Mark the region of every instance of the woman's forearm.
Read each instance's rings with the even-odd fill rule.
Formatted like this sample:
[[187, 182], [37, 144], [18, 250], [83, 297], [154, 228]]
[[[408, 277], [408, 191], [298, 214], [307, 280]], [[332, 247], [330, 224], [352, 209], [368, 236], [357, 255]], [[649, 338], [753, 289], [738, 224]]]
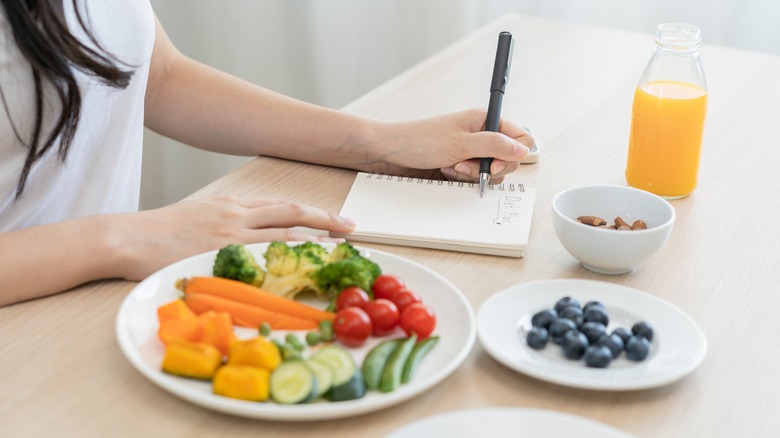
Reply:
[[237, 155], [267, 155], [322, 164], [360, 168], [366, 168], [381, 158], [375, 150], [363, 147], [374, 136], [372, 131], [380, 124], [356, 116], [307, 103], [260, 87], [193, 60], [181, 54], [170, 42], [159, 25], [147, 91], [145, 117], [147, 127], [170, 138], [203, 149]]
[[0, 306], [45, 296], [66, 290], [95, 279], [113, 277], [120, 257], [118, 241], [105, 220], [106, 216], [95, 216], [87, 218], [67, 221], [12, 231], [0, 234], [0, 276], [6, 286], [0, 289]]

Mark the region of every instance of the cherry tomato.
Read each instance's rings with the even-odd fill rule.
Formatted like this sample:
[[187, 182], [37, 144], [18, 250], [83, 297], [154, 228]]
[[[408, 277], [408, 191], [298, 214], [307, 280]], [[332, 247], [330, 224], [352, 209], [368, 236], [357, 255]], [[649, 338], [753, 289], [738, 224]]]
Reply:
[[400, 323], [402, 329], [409, 335], [416, 333], [419, 339], [423, 339], [428, 337], [434, 330], [436, 323], [436, 317], [434, 311], [426, 305], [421, 303], [415, 303], [408, 306], [405, 310], [401, 312]]
[[395, 275], [387, 274], [380, 274], [375, 280], [372, 286], [372, 288], [374, 299], [389, 299], [399, 290], [405, 287], [405, 282]]
[[348, 307], [338, 311], [333, 322], [333, 326], [334, 332], [338, 340], [344, 345], [348, 347], [359, 347], [371, 336], [372, 330], [372, 324], [368, 315], [363, 309], [356, 307]]
[[381, 298], [370, 302], [366, 307], [365, 310], [372, 322], [373, 332], [373, 336], [383, 336], [389, 334], [397, 327], [400, 317], [400, 313], [396, 305], [392, 301]]
[[341, 310], [348, 307], [357, 307], [365, 309], [370, 300], [368, 293], [359, 287], [354, 286], [343, 289], [338, 295], [336, 301], [336, 309]]
[[395, 293], [390, 299], [398, 308], [399, 312], [403, 312], [408, 306], [414, 303], [419, 303], [423, 301], [418, 294], [406, 288], [402, 288]]

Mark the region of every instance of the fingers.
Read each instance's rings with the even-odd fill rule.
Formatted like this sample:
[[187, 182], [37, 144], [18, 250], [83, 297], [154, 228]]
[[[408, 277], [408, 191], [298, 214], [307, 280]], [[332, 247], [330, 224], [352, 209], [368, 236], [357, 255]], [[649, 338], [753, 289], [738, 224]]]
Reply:
[[534, 139], [531, 133], [523, 127], [502, 118], [500, 122], [499, 132], [519, 142], [528, 148], [534, 145]]
[[336, 232], [351, 232], [354, 228], [354, 221], [318, 208], [290, 201], [277, 199], [260, 199], [255, 201], [249, 200], [238, 201], [242, 205], [252, 205], [247, 212], [247, 220], [246, 224], [248, 228], [257, 229], [304, 227], [320, 230]]
[[314, 230], [303, 228], [266, 228], [252, 231], [248, 235], [248, 242], [292, 241], [325, 242], [340, 243], [346, 240], [342, 238], [335, 238]]
[[[480, 160], [468, 160], [456, 164], [452, 167], [439, 169], [448, 178], [452, 180], [475, 181], [479, 179]], [[502, 181], [505, 176], [517, 170], [518, 166], [518, 162], [508, 162], [494, 158], [491, 165], [491, 181], [498, 183]]]
[[[499, 132], [481, 131], [484, 127], [484, 112], [480, 111], [465, 112], [472, 121], [468, 129], [472, 131], [461, 144], [462, 149], [459, 154], [474, 157], [492, 157], [491, 172], [491, 179], [499, 183], [505, 175], [517, 170], [519, 162], [528, 155], [529, 149], [535, 142], [533, 136], [525, 129], [520, 126], [502, 118], [499, 127]], [[479, 158], [460, 161], [449, 167], [439, 169], [446, 177], [452, 179], [472, 181], [479, 178]]]

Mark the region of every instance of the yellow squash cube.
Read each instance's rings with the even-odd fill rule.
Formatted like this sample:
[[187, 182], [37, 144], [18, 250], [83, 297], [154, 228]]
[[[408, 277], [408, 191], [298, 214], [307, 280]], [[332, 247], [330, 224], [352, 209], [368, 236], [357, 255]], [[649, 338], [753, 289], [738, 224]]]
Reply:
[[231, 342], [228, 355], [228, 364], [233, 365], [248, 365], [265, 369], [272, 371], [280, 364], [282, 359], [278, 347], [272, 342], [262, 337], [257, 337], [247, 340], [236, 340]]
[[170, 374], [185, 377], [204, 380], [211, 380], [215, 373], [222, 363], [222, 353], [215, 347], [209, 344], [192, 342], [181, 339], [177, 339], [169, 343], [166, 349], [162, 364], [162, 370]]
[[268, 399], [269, 395], [269, 389], [270, 371], [264, 368], [245, 365], [232, 365], [228, 364], [219, 369], [213, 379], [213, 393], [232, 398], [251, 401], [264, 401]]

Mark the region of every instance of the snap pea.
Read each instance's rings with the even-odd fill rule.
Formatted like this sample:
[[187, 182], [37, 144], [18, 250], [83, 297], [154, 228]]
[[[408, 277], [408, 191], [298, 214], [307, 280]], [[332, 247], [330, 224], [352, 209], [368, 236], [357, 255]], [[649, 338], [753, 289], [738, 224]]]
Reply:
[[401, 383], [402, 374], [406, 363], [417, 340], [417, 336], [414, 332], [411, 336], [402, 341], [400, 345], [393, 351], [386, 364], [383, 370], [381, 380], [379, 386], [379, 390], [384, 393], [393, 391], [399, 387]]
[[372, 348], [365, 358], [362, 366], [363, 376], [367, 389], [378, 389], [380, 383], [382, 378], [383, 371], [390, 357], [404, 339], [391, 339], [383, 342]]
[[401, 378], [401, 383], [408, 383], [414, 375], [420, 363], [430, 350], [435, 346], [439, 339], [438, 335], [427, 338], [420, 341], [415, 344], [404, 367]]

